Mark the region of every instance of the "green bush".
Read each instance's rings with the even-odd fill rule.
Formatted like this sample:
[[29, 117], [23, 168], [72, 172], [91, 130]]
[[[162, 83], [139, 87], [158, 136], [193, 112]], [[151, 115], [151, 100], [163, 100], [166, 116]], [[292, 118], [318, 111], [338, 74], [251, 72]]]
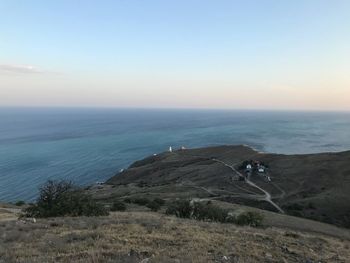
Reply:
[[143, 206], [147, 205], [150, 201], [149, 199], [141, 197], [139, 197], [137, 198], [131, 199], [131, 202], [139, 205]]
[[236, 217], [229, 214], [227, 210], [215, 205], [210, 202], [193, 202], [186, 200], [181, 200], [173, 202], [169, 205], [165, 213], [169, 215], [174, 215], [181, 218], [189, 218], [204, 221], [209, 221], [225, 223], [232, 223], [240, 225], [247, 225], [257, 227], [262, 225], [263, 217], [262, 215], [256, 212], [245, 212]]
[[159, 202], [157, 202], [154, 200], [150, 202], [146, 205], [146, 206], [151, 209], [151, 210], [155, 212], [159, 210], [161, 208], [161, 204], [160, 206]]
[[228, 215], [228, 211], [217, 206], [212, 204], [211, 202], [205, 203], [196, 202], [193, 206], [193, 213], [192, 217], [198, 220], [213, 221], [222, 222], [226, 222], [226, 219]]
[[235, 223], [239, 225], [247, 225], [255, 227], [261, 226], [263, 221], [263, 215], [260, 215], [262, 214], [255, 212], [250, 211], [242, 213], [241, 214], [237, 216], [234, 220], [234, 224]]
[[19, 201], [18, 201], [14, 204], [17, 206], [22, 206], [26, 203], [25, 202], [21, 200]]
[[150, 208], [153, 211], [157, 211], [165, 204], [165, 200], [164, 200], [160, 198], [156, 198], [154, 199], [152, 200], [154, 201], [149, 201], [148, 205], [147, 203], [146, 206], [146, 207]]
[[214, 205], [210, 202], [205, 203], [201, 202], [195, 202], [191, 203], [190, 201], [186, 200], [181, 200], [173, 203], [169, 205], [166, 211], [166, 214], [173, 215], [183, 218], [192, 218], [197, 220], [225, 222], [228, 212], [220, 207]]
[[108, 213], [104, 206], [100, 205], [93, 200], [92, 197], [81, 189], [69, 182], [63, 181], [58, 182], [54, 181], [49, 181], [40, 188], [40, 193], [36, 203], [29, 206], [25, 211], [25, 216], [30, 217], [48, 217], [71, 216], [95, 216], [108, 215]]
[[126, 207], [125, 203], [124, 203], [120, 201], [115, 201], [112, 205], [110, 210], [113, 211], [126, 211]]
[[193, 209], [190, 203], [190, 201], [186, 200], [178, 200], [169, 205], [166, 211], [166, 214], [170, 215], [174, 215], [181, 218], [191, 218], [192, 213]]
[[127, 203], [133, 203], [138, 205], [145, 206], [152, 201], [147, 198], [143, 197], [136, 197], [132, 198], [128, 197], [126, 198], [124, 198], [124, 202]]
[[163, 206], [165, 204], [165, 200], [160, 198], [156, 198], [152, 201], [157, 203], [161, 206]]
[[130, 203], [128, 204], [132, 203], [132, 199], [128, 197], [126, 198], [124, 198], [124, 202], [126, 203]]

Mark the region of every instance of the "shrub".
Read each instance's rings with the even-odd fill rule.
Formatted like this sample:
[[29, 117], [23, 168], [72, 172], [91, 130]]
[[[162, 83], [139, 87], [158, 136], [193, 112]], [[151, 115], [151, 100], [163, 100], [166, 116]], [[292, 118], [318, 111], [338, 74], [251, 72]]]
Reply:
[[115, 201], [112, 205], [110, 210], [113, 211], [124, 211], [126, 210], [126, 206], [123, 202], [119, 201]]
[[58, 182], [54, 181], [49, 181], [40, 188], [40, 193], [36, 203], [29, 206], [25, 211], [25, 216], [30, 217], [47, 217], [70, 216], [95, 216], [108, 215], [107, 210], [103, 206], [98, 204], [87, 194], [81, 189], [75, 186], [70, 182], [62, 181]]
[[228, 211], [219, 207], [215, 205], [210, 202], [205, 203], [203, 202], [193, 202], [186, 200], [179, 200], [181, 201], [176, 201], [170, 204], [166, 210], [166, 214], [170, 215], [174, 215], [181, 218], [190, 218], [203, 221], [212, 221], [224, 223], [234, 223], [240, 225], [247, 225], [257, 227], [262, 225], [263, 217], [262, 215], [256, 212], [245, 212], [236, 217], [228, 213]]
[[22, 206], [26, 203], [25, 202], [21, 200], [19, 201], [18, 201], [14, 204], [17, 206]]
[[229, 212], [219, 207], [214, 205], [210, 202], [205, 203], [201, 202], [195, 202], [191, 203], [190, 201], [186, 200], [180, 200], [182, 201], [177, 201], [173, 203], [167, 208], [166, 213], [170, 215], [175, 215], [182, 218], [192, 218], [197, 220], [210, 221], [226, 222], [227, 216]]
[[131, 198], [127, 197], [128, 198], [124, 198], [124, 202], [126, 203], [130, 203], [128, 204], [132, 203], [132, 202]]
[[152, 201], [147, 198], [143, 197], [136, 197], [132, 198], [128, 197], [126, 198], [124, 198], [124, 202], [127, 203], [133, 203], [138, 205], [145, 206]]
[[292, 203], [294, 204], [290, 204], [285, 207], [289, 210], [291, 210], [302, 211], [304, 208], [302, 204], [298, 203]]
[[163, 206], [165, 204], [165, 200], [160, 198], [156, 198], [152, 201], [157, 203], [161, 206]]
[[244, 212], [239, 215], [235, 218], [234, 222], [239, 225], [247, 225], [255, 227], [261, 226], [262, 224], [263, 219], [263, 215], [260, 214], [256, 212], [248, 211], [249, 212]]
[[147, 205], [150, 201], [149, 199], [141, 197], [137, 198], [135, 198], [131, 200], [131, 202], [139, 205], [143, 206]]
[[151, 210], [155, 212], [159, 210], [161, 207], [161, 203], [160, 205], [158, 201], [157, 203], [154, 199], [153, 201], [149, 202], [146, 206], [151, 209]]
[[191, 218], [193, 208], [191, 206], [190, 201], [186, 200], [181, 200], [177, 201], [173, 202], [175, 203], [170, 204], [166, 211], [166, 214], [170, 215], [174, 215], [181, 218]]
[[141, 181], [137, 183], [137, 186], [140, 187], [140, 188], [149, 186], [148, 183], [144, 182], [145, 181]]
[[217, 206], [212, 204], [211, 202], [206, 203], [206, 204], [198, 202], [194, 203], [193, 212], [193, 218], [194, 218], [198, 220], [205, 220], [222, 222], [226, 222], [226, 219], [228, 215], [228, 211]]
[[311, 202], [308, 203], [308, 208], [311, 209], [316, 209], [315, 205]]

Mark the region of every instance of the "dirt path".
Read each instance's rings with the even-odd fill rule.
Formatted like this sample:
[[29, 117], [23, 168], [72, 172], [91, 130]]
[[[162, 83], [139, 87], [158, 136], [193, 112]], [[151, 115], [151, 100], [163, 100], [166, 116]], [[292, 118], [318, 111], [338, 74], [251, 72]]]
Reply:
[[18, 216], [18, 215], [21, 211], [21, 209], [13, 208], [8, 208], [0, 207], [0, 222], [6, 221], [10, 221], [17, 220]]
[[284, 198], [286, 196], [286, 192], [280, 187], [276, 184], [272, 182], [271, 184], [282, 193], [277, 197], [280, 199]]
[[[231, 165], [219, 159], [215, 158], [211, 158], [199, 155], [191, 155], [192, 157], [203, 158], [217, 162], [231, 169], [233, 173], [237, 176], [245, 178], [245, 182], [254, 188], [258, 190], [263, 193], [264, 193], [264, 196], [259, 195], [257, 194], [253, 195], [245, 194], [237, 194], [237, 196], [251, 199], [261, 201], [265, 201], [269, 203], [274, 207], [275, 207], [277, 211], [283, 214], [284, 214], [284, 211], [273, 201], [272, 200], [271, 194], [251, 181], [243, 175], [237, 170], [234, 167], [235, 164]], [[213, 194], [212, 190], [203, 187], [199, 187], [203, 190], [206, 191], [211, 194]]]
[[264, 189], [258, 186], [243, 175], [237, 170], [235, 169], [233, 165], [230, 165], [221, 160], [213, 158], [212, 160], [220, 163], [231, 169], [234, 173], [240, 177], [241, 177], [245, 178], [245, 182], [251, 186], [259, 190], [265, 194], [265, 197], [262, 199], [260, 199], [258, 196], [256, 200], [263, 200], [269, 203], [274, 207], [281, 213], [285, 213], [284, 212], [276, 203], [272, 201], [271, 194]]

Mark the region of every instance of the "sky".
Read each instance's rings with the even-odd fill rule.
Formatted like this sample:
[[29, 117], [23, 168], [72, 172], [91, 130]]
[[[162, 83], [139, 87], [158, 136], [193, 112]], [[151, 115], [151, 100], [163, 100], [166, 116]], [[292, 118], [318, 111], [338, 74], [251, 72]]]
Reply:
[[269, 0], [178, 0], [174, 1], [136, 0], [60, 0], [52, 1], [0, 0], [0, 106], [110, 107], [165, 108], [220, 108], [243, 109], [326, 110], [350, 110], [350, 0], [295, 0], [291, 1]]

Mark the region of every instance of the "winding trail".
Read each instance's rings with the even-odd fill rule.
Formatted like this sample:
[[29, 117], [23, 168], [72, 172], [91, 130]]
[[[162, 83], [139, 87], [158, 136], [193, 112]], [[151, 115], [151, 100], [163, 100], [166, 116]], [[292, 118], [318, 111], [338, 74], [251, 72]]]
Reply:
[[280, 206], [279, 206], [273, 201], [272, 200], [271, 194], [251, 181], [249, 180], [251, 179], [247, 178], [243, 175], [237, 170], [235, 169], [233, 165], [230, 165], [221, 160], [214, 158], [212, 160], [220, 163], [231, 169], [234, 173], [240, 177], [241, 177], [245, 178], [245, 182], [251, 186], [259, 190], [265, 194], [265, 195], [262, 199], [258, 198], [257, 199], [263, 200], [269, 203], [274, 207], [281, 213], [284, 214], [284, 212], [281, 208]]
[[[263, 201], [265, 201], [269, 203], [279, 212], [283, 214], [285, 213], [281, 207], [272, 200], [272, 198], [271, 194], [264, 189], [260, 187], [250, 180], [250, 177], [247, 178], [241, 173], [236, 169], [234, 167], [235, 163], [231, 165], [219, 159], [215, 158], [206, 157], [201, 155], [197, 155], [189, 154], [190, 156], [199, 158], [203, 158], [217, 162], [231, 169], [234, 174], [242, 178], [244, 178], [244, 181], [251, 186], [256, 189], [263, 193], [264, 193], [264, 195], [252, 194], [237, 194], [236, 196], [254, 200]], [[212, 190], [199, 186], [191, 185], [192, 187], [199, 188], [211, 194], [216, 194]], [[231, 196], [235, 196], [232, 192]]]
[[281, 199], [285, 197], [286, 196], [286, 192], [280, 187], [276, 184], [274, 183], [272, 183], [273, 186], [278, 189], [281, 193], [281, 194], [277, 197]]

